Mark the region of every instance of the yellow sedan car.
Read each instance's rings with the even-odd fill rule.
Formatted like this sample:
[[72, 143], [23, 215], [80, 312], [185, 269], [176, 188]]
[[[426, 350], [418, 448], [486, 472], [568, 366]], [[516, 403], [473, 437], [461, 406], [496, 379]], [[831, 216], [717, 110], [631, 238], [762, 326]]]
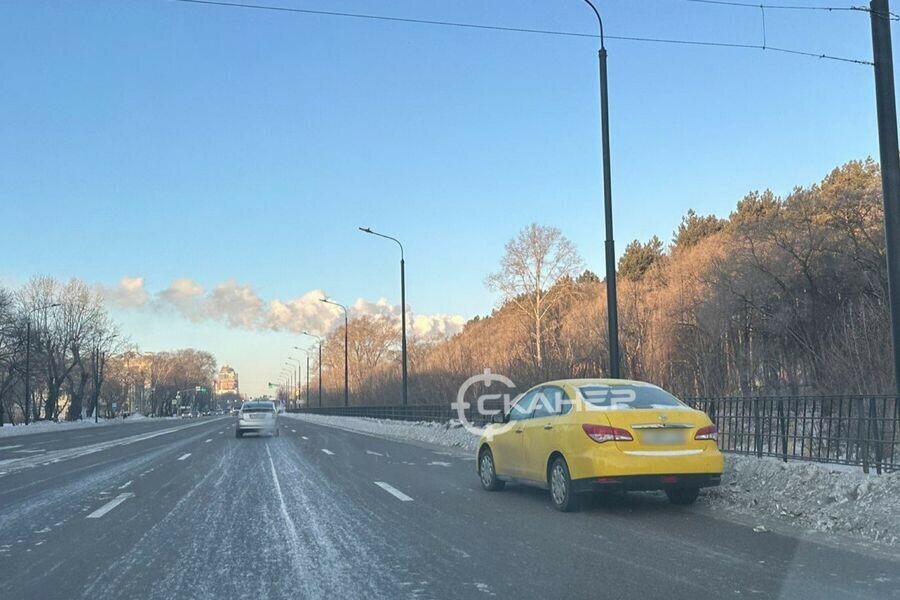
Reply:
[[519, 397], [508, 413], [498, 413], [482, 434], [477, 449], [477, 468], [482, 487], [490, 491], [501, 490], [508, 481], [532, 483], [548, 488], [553, 505], [563, 511], [575, 510], [580, 493], [607, 490], [664, 490], [672, 504], [693, 504], [701, 488], [719, 485], [725, 461], [717, 446], [717, 430], [706, 414], [689, 407], [661, 388], [644, 382], [612, 379], [573, 379], [548, 382], [534, 387]]

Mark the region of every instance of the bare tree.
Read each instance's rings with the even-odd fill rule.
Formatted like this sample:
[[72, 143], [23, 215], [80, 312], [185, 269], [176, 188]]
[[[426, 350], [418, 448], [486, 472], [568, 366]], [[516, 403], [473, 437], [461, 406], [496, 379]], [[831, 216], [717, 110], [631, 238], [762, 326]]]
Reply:
[[574, 245], [564, 236], [558, 228], [531, 224], [506, 244], [505, 251], [499, 271], [488, 276], [486, 284], [489, 288], [502, 294], [503, 302], [512, 303], [527, 320], [533, 343], [535, 362], [539, 370], [543, 370], [544, 323], [551, 310], [573, 291], [573, 277], [582, 269], [582, 261]]

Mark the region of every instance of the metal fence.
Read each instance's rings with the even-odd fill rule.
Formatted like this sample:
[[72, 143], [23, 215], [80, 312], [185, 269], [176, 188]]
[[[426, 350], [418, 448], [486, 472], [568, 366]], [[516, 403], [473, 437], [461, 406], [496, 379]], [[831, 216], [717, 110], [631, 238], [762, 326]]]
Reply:
[[[683, 400], [691, 406], [707, 413], [719, 429], [719, 446], [723, 451], [749, 455], [778, 457], [786, 461], [790, 459], [860, 466], [867, 473], [872, 467], [878, 472], [900, 470], [900, 399], [895, 396], [794, 396], [790, 397], [751, 397], [691, 398]], [[435, 405], [327, 407], [300, 409], [291, 412], [415, 421], [447, 421], [459, 418], [456, 410], [448, 404]], [[480, 426], [490, 420], [490, 416], [478, 413], [473, 404], [466, 412], [467, 420]]]

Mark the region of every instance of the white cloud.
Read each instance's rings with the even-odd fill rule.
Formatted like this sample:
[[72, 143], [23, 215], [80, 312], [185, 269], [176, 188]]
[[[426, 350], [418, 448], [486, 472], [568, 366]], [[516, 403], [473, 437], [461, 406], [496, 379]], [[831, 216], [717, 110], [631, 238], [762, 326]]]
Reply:
[[[160, 310], [173, 310], [182, 317], [195, 321], [212, 320], [236, 329], [286, 331], [299, 334], [304, 331], [321, 336], [343, 324], [344, 313], [340, 307], [319, 301], [328, 295], [322, 289], [314, 289], [290, 300], [274, 299], [267, 302], [257, 294], [252, 286], [231, 280], [218, 284], [210, 292], [191, 278], [174, 279], [169, 286], [152, 297], [146, 290], [144, 278], [123, 277], [115, 288], [101, 288], [105, 298], [118, 307], [136, 309], [151, 307]], [[441, 339], [458, 333], [466, 322], [461, 315], [415, 315], [407, 306], [407, 316], [411, 336], [427, 340]], [[350, 317], [365, 315], [400, 320], [401, 308], [381, 298], [373, 302], [359, 297], [349, 308]]]
[[121, 278], [115, 287], [109, 288], [102, 286], [98, 286], [101, 294], [109, 303], [117, 307], [126, 308], [144, 307], [149, 302], [149, 295], [145, 288], [145, 281], [143, 277], [130, 277], [126, 276]]

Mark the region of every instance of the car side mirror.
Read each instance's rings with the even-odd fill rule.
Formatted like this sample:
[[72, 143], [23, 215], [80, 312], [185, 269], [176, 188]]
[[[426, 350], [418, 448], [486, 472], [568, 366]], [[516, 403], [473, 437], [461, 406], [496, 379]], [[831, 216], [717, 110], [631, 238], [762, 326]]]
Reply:
[[501, 424], [506, 423], [507, 419], [506, 415], [502, 411], [496, 413], [492, 415], [491, 422], [497, 424]]

